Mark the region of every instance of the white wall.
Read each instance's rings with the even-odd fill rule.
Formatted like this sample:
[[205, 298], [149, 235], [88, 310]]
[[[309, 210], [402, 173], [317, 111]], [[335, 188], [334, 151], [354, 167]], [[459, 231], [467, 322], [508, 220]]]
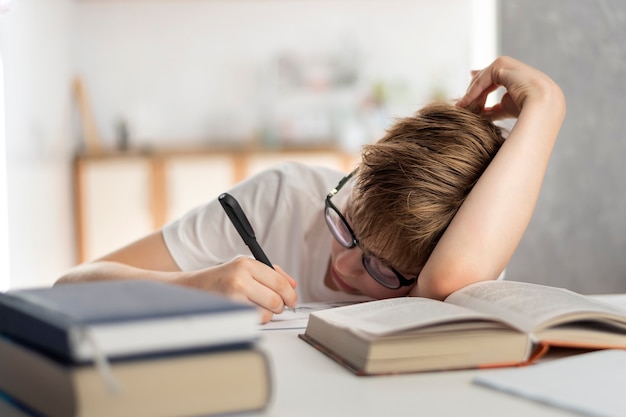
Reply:
[[10, 287], [9, 248], [8, 223], [8, 211], [6, 165], [6, 141], [4, 95], [4, 83], [2, 53], [0, 48], [0, 291], [3, 291]]
[[4, 70], [7, 174], [9, 230], [10, 282], [11, 287], [33, 286], [49, 283], [73, 262], [73, 230], [70, 185], [71, 136], [68, 122], [69, 110], [69, 84], [71, 69], [69, 30], [71, 26], [73, 1], [69, 0], [23, 0], [15, 2], [11, 11], [2, 17], [0, 29]]
[[[438, 91], [454, 97], [463, 93], [478, 51], [493, 50], [494, 39], [481, 40], [473, 10], [487, 0], [238, 0], [115, 1], [97, 0], [17, 0], [11, 12], [0, 21], [0, 43], [4, 67], [10, 263], [10, 286], [19, 287], [50, 284], [75, 262], [75, 251], [70, 162], [77, 142], [75, 112], [70, 94], [72, 77], [79, 73], [86, 82], [99, 131], [105, 145], [114, 146], [116, 121], [125, 117], [131, 128], [133, 146], [196, 146], [217, 139], [245, 139], [257, 134], [268, 105], [276, 113], [284, 113], [319, 132], [319, 119], [308, 117], [320, 102], [353, 105], [366, 98], [376, 83], [383, 84], [389, 96], [388, 109], [393, 116], [412, 111]], [[347, 95], [341, 88], [325, 96], [309, 85], [291, 90], [271, 89], [279, 56], [298, 61], [308, 81], [323, 78], [329, 59], [344, 59], [352, 53], [358, 68], [358, 80], [349, 86]], [[375, 113], [364, 114], [373, 121]]]
[[[119, 119], [127, 119], [137, 145], [185, 146], [191, 143], [207, 143], [214, 139], [245, 140], [257, 133], [267, 114], [288, 113], [291, 119], [276, 124], [302, 125], [325, 132], [312, 118], [321, 106], [333, 107], [335, 120], [351, 110], [337, 107], [338, 101], [347, 100], [356, 108], [376, 83], [382, 83], [390, 95], [389, 110], [395, 116], [412, 111], [436, 94], [457, 95], [464, 92], [472, 59], [472, 0], [343, 0], [329, 1], [293, 0], [179, 1], [126, 2], [88, 1], [77, 3], [74, 48], [77, 68], [88, 86], [98, 126], [106, 144], [114, 147], [115, 126]], [[345, 59], [353, 55], [358, 69], [358, 82], [342, 90], [345, 96], [330, 99], [312, 88], [282, 94], [271, 87], [280, 58], [299, 64], [304, 77], [324, 77], [324, 61]], [[327, 135], [337, 135], [330, 127]]]
[[[6, 158], [6, 140], [5, 117], [4, 71], [2, 45], [2, 32], [0, 32], [0, 291], [3, 291], [10, 287], [9, 248], [8, 223], [7, 177]], [[0, 0], [0, 25], [5, 14], [9, 12], [12, 5], [12, 3], [4, 0]]]

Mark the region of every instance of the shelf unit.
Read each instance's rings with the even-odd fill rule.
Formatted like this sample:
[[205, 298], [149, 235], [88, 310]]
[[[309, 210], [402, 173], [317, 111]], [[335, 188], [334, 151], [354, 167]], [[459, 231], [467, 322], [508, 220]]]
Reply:
[[74, 160], [74, 166], [77, 254], [77, 262], [83, 262], [103, 255], [160, 228], [192, 208], [213, 198], [244, 179], [278, 163], [292, 161], [324, 166], [347, 172], [356, 165], [358, 156], [333, 148], [320, 149], [288, 149], [282, 150], [228, 149], [137, 152], [105, 152], [93, 154], [78, 154]]

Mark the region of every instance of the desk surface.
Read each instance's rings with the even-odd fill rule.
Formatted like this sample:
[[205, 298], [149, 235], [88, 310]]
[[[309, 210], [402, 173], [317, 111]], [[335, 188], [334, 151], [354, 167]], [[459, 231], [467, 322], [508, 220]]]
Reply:
[[274, 388], [272, 401], [264, 413], [245, 414], [248, 416], [302, 417], [323, 416], [395, 417], [400, 416], [525, 416], [542, 417], [573, 416], [570, 413], [484, 388], [471, 383], [472, 377], [481, 372], [491, 372], [487, 370], [454, 371], [385, 376], [363, 377], [356, 376], [297, 337], [302, 330], [268, 330], [263, 332], [260, 345], [269, 355], [273, 370]]

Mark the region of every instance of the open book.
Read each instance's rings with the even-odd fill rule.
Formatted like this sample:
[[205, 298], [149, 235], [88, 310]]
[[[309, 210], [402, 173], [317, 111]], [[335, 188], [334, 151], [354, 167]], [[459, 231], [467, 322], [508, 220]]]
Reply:
[[424, 298], [408, 297], [373, 301], [316, 312], [310, 315], [306, 331], [300, 337], [331, 357], [360, 375], [503, 366], [529, 363], [546, 353], [550, 346], [592, 349], [611, 348], [626, 348], [626, 311], [594, 299], [565, 289], [512, 281], [488, 281], [470, 285], [452, 294], [443, 302]]

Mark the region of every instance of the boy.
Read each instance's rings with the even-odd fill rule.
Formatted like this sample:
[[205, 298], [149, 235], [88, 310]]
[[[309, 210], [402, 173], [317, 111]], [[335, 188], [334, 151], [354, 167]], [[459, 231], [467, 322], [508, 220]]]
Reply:
[[[414, 116], [399, 120], [378, 143], [364, 147], [361, 165], [348, 176], [326, 169], [287, 164], [266, 171], [237, 185], [229, 192], [237, 198], [254, 227], [259, 242], [275, 265], [275, 270], [249, 257], [249, 252], [216, 200], [196, 209], [157, 232], [97, 260], [75, 267], [59, 279], [58, 283], [110, 279], [154, 279], [205, 289], [258, 304], [263, 323], [287, 306], [294, 307], [298, 301], [341, 301], [404, 296], [420, 296], [440, 299], [473, 282], [497, 278], [507, 265], [531, 218], [556, 138], [565, 114], [565, 100], [559, 87], [546, 75], [514, 59], [502, 56], [481, 71], [476, 71], [465, 95], [454, 105], [437, 104], [425, 107]], [[518, 119], [506, 140], [492, 121], [510, 117]], [[501, 85], [506, 91], [499, 103], [486, 109], [486, 96]]]

